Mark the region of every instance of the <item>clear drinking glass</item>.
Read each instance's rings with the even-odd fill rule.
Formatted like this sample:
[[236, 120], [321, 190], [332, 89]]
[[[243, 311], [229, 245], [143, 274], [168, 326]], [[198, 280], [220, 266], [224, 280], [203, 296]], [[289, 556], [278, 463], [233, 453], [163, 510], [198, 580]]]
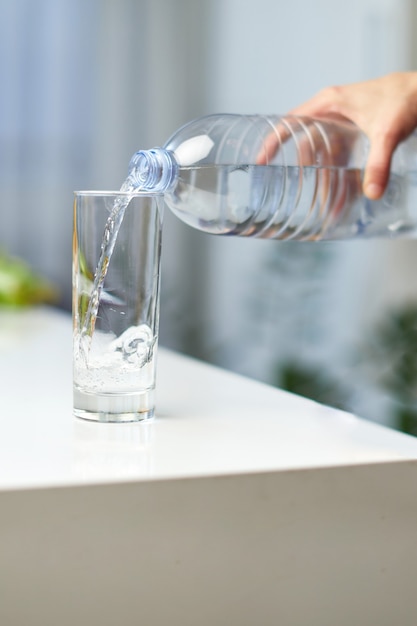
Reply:
[[73, 365], [74, 413], [77, 417], [104, 422], [138, 421], [152, 417], [154, 412], [155, 367], [158, 339], [161, 235], [163, 210], [163, 195], [143, 193], [84, 191], [75, 193], [74, 210], [73, 267]]

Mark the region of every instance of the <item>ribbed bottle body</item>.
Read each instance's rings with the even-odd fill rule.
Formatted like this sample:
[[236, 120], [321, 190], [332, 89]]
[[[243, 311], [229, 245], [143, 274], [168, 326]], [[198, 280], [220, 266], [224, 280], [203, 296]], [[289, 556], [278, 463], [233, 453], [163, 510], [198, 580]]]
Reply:
[[375, 202], [368, 200], [362, 193], [363, 174], [369, 147], [366, 137], [352, 124], [345, 122], [294, 117], [225, 114], [203, 117], [180, 128], [163, 147], [175, 160], [177, 170], [165, 195], [166, 204], [179, 218], [193, 227], [208, 233], [278, 239], [294, 239], [301, 240], [354, 238], [360, 236], [411, 236], [417, 225], [417, 136], [413, 135], [397, 149], [392, 163], [390, 183], [383, 198]]

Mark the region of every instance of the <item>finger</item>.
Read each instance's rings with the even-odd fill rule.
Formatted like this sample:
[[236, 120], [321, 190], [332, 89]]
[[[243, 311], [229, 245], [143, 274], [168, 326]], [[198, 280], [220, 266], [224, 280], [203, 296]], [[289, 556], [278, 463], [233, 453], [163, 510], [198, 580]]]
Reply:
[[394, 140], [386, 136], [384, 137], [371, 140], [371, 144], [366, 167], [365, 172], [363, 187], [364, 192], [367, 197], [373, 200], [379, 199], [383, 194], [387, 185], [389, 177], [392, 154], [396, 144]]
[[283, 116], [280, 121], [271, 131], [263, 141], [261, 148], [258, 153], [256, 161], [257, 165], [266, 165], [270, 163], [280, 148], [294, 133], [293, 129], [294, 121], [291, 120], [291, 116]]
[[272, 129], [270, 133], [264, 140], [257, 156], [256, 163], [259, 165], [265, 165], [270, 164], [281, 147], [283, 147], [288, 140], [292, 139], [297, 147], [298, 153], [298, 165], [310, 165], [315, 163], [315, 151], [323, 147], [323, 138], [320, 130], [317, 128], [314, 120], [309, 118], [304, 118], [300, 116], [287, 115], [282, 117], [279, 123]]
[[274, 129], [265, 139], [259, 152], [257, 156], [256, 163], [259, 165], [267, 165], [274, 156], [278, 150], [281, 143], [280, 137], [278, 133], [277, 129]]

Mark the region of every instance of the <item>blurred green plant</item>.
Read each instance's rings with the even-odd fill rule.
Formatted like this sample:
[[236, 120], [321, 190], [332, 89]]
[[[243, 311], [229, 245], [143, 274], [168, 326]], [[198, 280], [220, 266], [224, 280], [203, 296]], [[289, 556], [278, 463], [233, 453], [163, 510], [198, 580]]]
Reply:
[[[417, 303], [411, 303], [397, 310], [386, 313], [368, 337], [364, 345], [359, 347], [356, 355], [361, 367], [366, 369], [365, 377], [371, 384], [372, 380], [389, 395], [391, 403], [392, 423], [393, 427], [410, 435], [417, 436]], [[327, 371], [297, 362], [287, 361], [277, 369], [276, 377], [277, 385], [286, 390], [309, 398], [324, 404], [349, 411], [349, 391]]]
[[29, 265], [20, 259], [10, 256], [4, 252], [0, 251], [0, 306], [8, 306], [21, 307], [44, 303], [56, 303], [58, 296], [57, 289], [48, 281], [34, 272]]
[[349, 410], [348, 402], [349, 398], [348, 392], [344, 389], [340, 382], [335, 379], [326, 371], [321, 368], [315, 367], [294, 361], [288, 361], [278, 368], [276, 376], [276, 382], [277, 386], [290, 392], [300, 395], [329, 406], [344, 410]]
[[394, 417], [397, 428], [404, 432], [417, 436], [417, 303], [410, 303], [405, 306], [388, 314], [378, 323], [367, 344], [366, 349], [367, 357], [376, 369], [377, 383], [392, 395], [394, 407]]

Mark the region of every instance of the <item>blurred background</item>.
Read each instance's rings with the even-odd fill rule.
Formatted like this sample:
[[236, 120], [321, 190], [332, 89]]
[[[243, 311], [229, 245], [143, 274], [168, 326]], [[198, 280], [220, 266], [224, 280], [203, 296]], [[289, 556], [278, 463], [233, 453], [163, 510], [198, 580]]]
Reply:
[[[21, 259], [59, 289], [58, 306], [71, 309], [72, 192], [76, 189], [118, 189], [126, 176], [129, 159], [136, 150], [163, 144], [178, 127], [193, 118], [213, 112], [283, 113], [327, 85], [363, 80], [399, 70], [417, 69], [417, 11], [413, 0], [256, 0], [0, 0], [0, 178], [1, 204], [0, 253]], [[417, 435], [417, 243], [397, 241], [359, 241], [331, 243], [288, 243], [212, 237], [194, 231], [166, 212], [164, 227], [160, 344], [232, 370], [351, 411], [368, 418]]]

